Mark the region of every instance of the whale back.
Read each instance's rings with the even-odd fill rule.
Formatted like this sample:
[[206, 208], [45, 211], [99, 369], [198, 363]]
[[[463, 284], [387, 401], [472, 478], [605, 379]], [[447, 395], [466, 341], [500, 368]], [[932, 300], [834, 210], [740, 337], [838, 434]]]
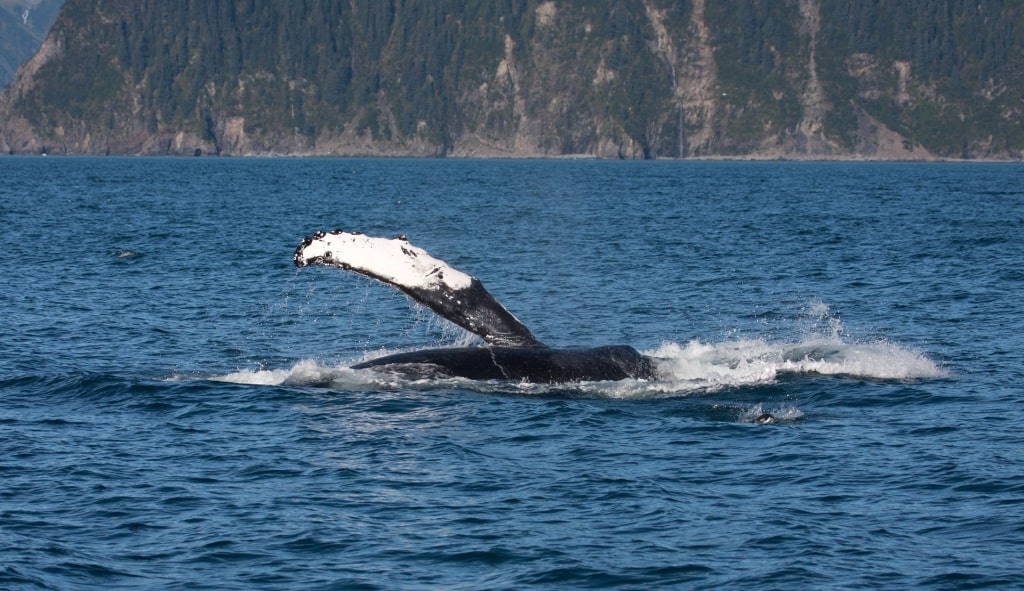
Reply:
[[390, 239], [366, 236], [360, 233], [335, 230], [331, 232], [319, 232], [304, 239], [294, 252], [293, 261], [298, 268], [313, 265], [331, 266], [363, 275], [394, 287], [447, 320], [482, 338], [490, 345], [506, 347], [545, 347], [523, 324], [494, 298], [477, 278], [453, 268], [443, 261], [428, 254], [424, 249], [411, 245], [403, 235]]
[[623, 345], [612, 345], [603, 347], [559, 349], [542, 347], [475, 347], [432, 349], [404, 352], [373, 359], [354, 365], [352, 369], [381, 369], [411, 379], [446, 377], [461, 377], [474, 380], [496, 380], [527, 381], [537, 383], [569, 383], [587, 381], [616, 381], [626, 379], [652, 379], [657, 375], [653, 362], [631, 347]]

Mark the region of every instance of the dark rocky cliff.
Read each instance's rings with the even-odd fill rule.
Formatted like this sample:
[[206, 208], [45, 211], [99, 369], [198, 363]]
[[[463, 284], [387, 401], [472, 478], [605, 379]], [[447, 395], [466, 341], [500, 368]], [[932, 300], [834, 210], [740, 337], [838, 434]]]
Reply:
[[1020, 159], [1024, 148], [1024, 7], [1012, 0], [923, 0], [909, 4], [872, 0], [544, 0], [353, 0], [343, 3], [326, 0], [68, 0], [44, 44], [0, 97], [0, 151], [7, 153], [417, 155], [492, 156], [585, 155], [622, 158], [743, 157], [925, 159], [938, 157]]

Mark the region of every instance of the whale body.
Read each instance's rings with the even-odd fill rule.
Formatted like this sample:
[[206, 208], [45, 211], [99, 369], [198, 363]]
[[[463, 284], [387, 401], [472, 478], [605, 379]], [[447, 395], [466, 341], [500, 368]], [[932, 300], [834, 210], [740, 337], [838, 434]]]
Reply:
[[626, 344], [587, 348], [554, 348], [546, 346], [488, 292], [479, 279], [453, 268], [443, 261], [433, 257], [421, 248], [411, 245], [402, 234], [391, 239], [367, 236], [360, 233], [335, 230], [331, 232], [318, 232], [304, 239], [294, 252], [293, 261], [296, 266], [324, 265], [354, 272], [393, 286], [437, 314], [483, 339], [485, 346], [426, 349], [389, 355], [352, 365], [353, 369], [369, 369], [392, 372], [411, 377], [458, 377], [475, 380], [508, 380], [544, 383], [654, 379], [656, 374], [654, 361]]
[[614, 345], [591, 348], [505, 347], [467, 347], [431, 349], [394, 354], [354, 365], [353, 369], [382, 368], [409, 378], [442, 377], [459, 377], [476, 380], [506, 380], [542, 383], [561, 383], [591, 381], [615, 381], [631, 378], [645, 378], [654, 376], [650, 359], [628, 346]]

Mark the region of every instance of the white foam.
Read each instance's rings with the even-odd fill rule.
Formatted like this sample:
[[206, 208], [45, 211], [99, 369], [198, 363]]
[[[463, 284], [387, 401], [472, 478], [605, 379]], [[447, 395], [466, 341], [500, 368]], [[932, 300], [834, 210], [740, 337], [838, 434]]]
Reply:
[[763, 404], [758, 404], [742, 411], [738, 417], [741, 422], [748, 422], [752, 423], [757, 422], [759, 418], [766, 414], [771, 415], [771, 423], [796, 421], [804, 417], [804, 413], [795, 407], [788, 406], [772, 409], [765, 408]]
[[758, 339], [740, 340], [709, 344], [694, 340], [683, 346], [673, 342], [664, 343], [659, 348], [643, 353], [658, 359], [658, 369], [662, 373], [664, 385], [681, 391], [694, 390], [715, 390], [727, 387], [738, 387], [772, 383], [782, 374], [809, 374], [832, 375], [881, 380], [910, 380], [948, 377], [948, 373], [919, 351], [909, 350], [888, 342], [848, 343], [836, 338], [811, 338], [795, 343], [773, 343]]
[[471, 286], [472, 277], [447, 265], [444, 261], [432, 257], [423, 249], [412, 245], [402, 237], [389, 239], [344, 232], [325, 234], [312, 240], [302, 251], [302, 258], [307, 261], [320, 257], [334, 264], [345, 265], [358, 272], [363, 272], [387, 282], [404, 287], [428, 289], [443, 286], [458, 290]]
[[213, 380], [240, 384], [261, 385], [297, 385], [322, 383], [328, 381], [333, 375], [348, 369], [344, 367], [332, 367], [324, 366], [313, 360], [301, 360], [288, 369], [265, 369], [241, 370], [224, 375], [211, 378]]
[[[356, 370], [350, 366], [376, 358], [401, 352], [405, 350], [380, 349], [366, 354], [360, 357], [330, 365], [314, 359], [302, 359], [286, 369], [244, 369], [229, 373], [208, 378], [213, 381], [217, 381], [241, 384], [273, 386], [307, 386], [359, 391], [370, 389], [417, 389], [443, 386], [447, 380], [431, 379], [409, 380], [384, 371]], [[473, 381], [455, 377], [452, 381], [464, 382], [470, 385]]]

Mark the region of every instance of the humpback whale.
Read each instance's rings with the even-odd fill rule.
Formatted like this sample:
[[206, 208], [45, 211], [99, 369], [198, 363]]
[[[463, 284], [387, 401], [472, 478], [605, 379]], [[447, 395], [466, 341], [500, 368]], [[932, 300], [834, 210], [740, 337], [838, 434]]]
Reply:
[[313, 265], [330, 266], [360, 274], [394, 287], [440, 316], [483, 339], [484, 346], [428, 349], [392, 354], [353, 365], [352, 369], [378, 369], [418, 377], [459, 377], [474, 380], [505, 380], [550, 383], [623, 380], [629, 378], [645, 380], [656, 378], [655, 362], [628, 345], [615, 345], [587, 348], [555, 348], [545, 345], [487, 291], [479, 279], [456, 269], [408, 242], [403, 234], [390, 239], [339, 230], [318, 232], [304, 239], [294, 252], [293, 261], [298, 268]]

